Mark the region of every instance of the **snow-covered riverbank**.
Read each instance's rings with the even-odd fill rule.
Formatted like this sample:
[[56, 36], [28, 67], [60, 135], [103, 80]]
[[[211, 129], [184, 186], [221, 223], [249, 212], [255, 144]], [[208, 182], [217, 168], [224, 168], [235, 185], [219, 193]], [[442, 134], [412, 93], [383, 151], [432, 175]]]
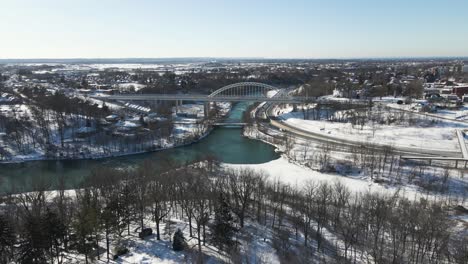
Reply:
[[[5, 151], [0, 153], [0, 164], [17, 163], [32, 161], [59, 160], [73, 160], [100, 159], [133, 155], [153, 152], [186, 146], [190, 145], [199, 141], [209, 135], [212, 130], [211, 126], [203, 121], [203, 106], [196, 104], [181, 105], [177, 111], [174, 107], [172, 117], [174, 126], [170, 135], [164, 137], [145, 128], [143, 133], [135, 133], [138, 131], [130, 131], [135, 134], [127, 135], [125, 131], [109, 138], [105, 139], [99, 135], [91, 139], [86, 137], [81, 138], [71, 137], [76, 131], [66, 131], [66, 135], [63, 144], [58, 136], [56, 127], [51, 128], [52, 136], [49, 153], [42, 147], [35, 147], [30, 143], [25, 144], [26, 150], [21, 151], [15, 150], [12, 146], [13, 142], [4, 142], [8, 135], [4, 133], [0, 135], [0, 150]], [[230, 114], [231, 109], [231, 103], [219, 103], [218, 105], [220, 119]], [[120, 123], [122, 123], [141, 128], [140, 119], [138, 116]], [[84, 131], [90, 135], [98, 134], [96, 128], [90, 127], [82, 127]], [[177, 115], [178, 110], [181, 113], [190, 113], [197, 117], [186, 117]], [[22, 113], [27, 113], [30, 109], [23, 105]]]
[[[199, 137], [193, 139], [189, 141], [185, 141], [171, 142], [167, 140], [162, 140], [162, 147], [157, 147], [146, 150], [140, 151], [135, 151], [112, 153], [107, 154], [96, 152], [72, 157], [55, 157], [51, 158], [46, 156], [44, 152], [35, 152], [29, 155], [17, 155], [8, 160], [1, 160], [0, 164], [4, 164], [19, 163], [31, 161], [37, 161], [58, 160], [56, 161], [65, 160], [74, 160], [97, 159], [101, 159], [134, 155], [159, 151], [175, 148], [187, 146], [198, 142], [203, 139], [210, 134], [213, 128], [210, 127]], [[187, 134], [191, 131], [187, 130]], [[97, 146], [96, 149], [100, 149]]]
[[[369, 171], [352, 169], [348, 166], [352, 158], [350, 153], [339, 151], [331, 151], [327, 153], [335, 171], [331, 172], [322, 171], [315, 166], [311, 166], [309, 162], [324, 154], [320, 153], [322, 146], [316, 143], [297, 138], [292, 139], [292, 145], [288, 155], [284, 145], [274, 142], [271, 136], [281, 132], [269, 130], [267, 135], [253, 126], [244, 131], [244, 136], [265, 142], [276, 147], [278, 152], [282, 153], [281, 158], [262, 164], [247, 164], [243, 165], [233, 164], [223, 164], [227, 168], [237, 169], [244, 168], [251, 169], [262, 173], [271, 180], [282, 182], [296, 188], [301, 189], [308, 181], [325, 182], [332, 184], [338, 181], [342, 183], [354, 192], [372, 192], [385, 193], [390, 195], [397, 194], [416, 201], [422, 198], [429, 198], [433, 200], [458, 200], [463, 204], [468, 204], [467, 196], [468, 186], [468, 181], [464, 171], [453, 169], [444, 170], [440, 167], [432, 167], [422, 174], [420, 179], [414, 181], [409, 179], [414, 172], [411, 166], [402, 165], [400, 180], [396, 181], [387, 176], [377, 180], [369, 175]], [[424, 185], [438, 182], [443, 174], [448, 174], [447, 186], [445, 191], [435, 191]]]

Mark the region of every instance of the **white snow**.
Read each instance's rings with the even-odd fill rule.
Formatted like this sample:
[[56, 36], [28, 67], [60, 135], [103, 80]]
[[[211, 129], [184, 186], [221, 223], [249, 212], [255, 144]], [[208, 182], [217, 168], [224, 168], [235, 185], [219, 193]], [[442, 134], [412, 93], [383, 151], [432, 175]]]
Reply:
[[359, 177], [341, 176], [336, 174], [324, 173], [291, 163], [286, 158], [283, 157], [266, 163], [260, 164], [247, 165], [225, 164], [226, 167], [235, 169], [242, 168], [247, 168], [264, 173], [270, 180], [279, 180], [294, 187], [301, 188], [304, 184], [306, 182], [311, 180], [319, 182], [326, 181], [331, 183], [335, 181], [341, 181], [352, 190], [357, 192], [374, 191], [394, 191], [397, 189], [390, 188], [386, 188], [378, 184], [373, 183], [363, 178]]
[[81, 127], [75, 132], [80, 133], [90, 133], [95, 131], [96, 129], [92, 127]]
[[130, 121], [122, 121], [124, 122], [120, 121], [122, 122], [117, 123], [117, 127], [118, 126], [129, 128], [137, 128], [141, 126], [141, 125], [135, 123]]
[[359, 142], [371, 142], [381, 144], [388, 144], [396, 146], [419, 148], [429, 148], [443, 150], [458, 150], [459, 148], [456, 136], [456, 128], [468, 129], [468, 124], [463, 124], [446, 121], [436, 123], [429, 127], [416, 125], [411, 127], [400, 125], [375, 125], [375, 134], [372, 127], [368, 125], [364, 126], [362, 130], [356, 126], [353, 128], [351, 123], [331, 122], [321, 120], [303, 120], [302, 113], [297, 112], [293, 113], [287, 113], [280, 116], [288, 124], [298, 128], [304, 130], [331, 136], [342, 139], [358, 141]]
[[135, 91], [138, 91], [146, 87], [146, 85], [137, 83], [120, 83], [122, 84], [117, 84], [116, 87], [121, 90], [127, 90], [133, 87]]

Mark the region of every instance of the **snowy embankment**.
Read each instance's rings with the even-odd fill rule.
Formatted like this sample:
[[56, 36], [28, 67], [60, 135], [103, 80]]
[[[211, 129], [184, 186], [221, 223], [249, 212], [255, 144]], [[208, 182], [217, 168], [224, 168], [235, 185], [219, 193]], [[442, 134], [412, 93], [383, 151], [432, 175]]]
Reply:
[[[323, 154], [321, 143], [294, 137], [290, 154], [283, 145], [278, 144], [274, 139], [282, 136], [282, 132], [274, 129], [270, 129], [266, 131], [260, 131], [256, 127], [252, 127], [243, 131], [244, 135], [252, 139], [260, 140], [276, 147], [278, 151], [283, 152], [281, 158], [262, 164], [239, 165], [235, 164], [223, 164], [228, 168], [248, 168], [261, 172], [271, 180], [282, 182], [296, 188], [301, 189], [308, 181], [333, 183], [339, 182], [348, 187], [350, 191], [363, 193], [370, 192], [385, 193], [391, 195], [397, 194], [415, 200], [422, 198], [429, 198], [433, 200], [460, 200], [462, 204], [468, 204], [465, 199], [468, 182], [465, 171], [455, 169], [451, 170], [440, 167], [428, 167], [420, 178], [414, 181], [410, 179], [414, 173], [414, 165], [401, 165], [401, 175], [396, 178], [386, 174], [380, 176], [380, 180], [375, 180], [376, 176], [372, 177], [369, 171], [358, 166], [353, 168], [353, 159], [352, 154], [340, 151], [331, 151], [328, 155], [336, 171], [330, 172], [323, 172], [315, 165], [308, 163]], [[432, 190], [424, 185], [429, 182], [442, 184], [439, 179], [446, 173], [450, 176], [446, 184], [447, 190], [443, 192]]]
[[[165, 138], [160, 138], [156, 140], [147, 141], [148, 148], [127, 148], [122, 150], [114, 151], [109, 150], [106, 146], [90, 144], [88, 140], [78, 139], [71, 144], [66, 145], [69, 147], [79, 148], [78, 154], [66, 155], [67, 151], [63, 150], [59, 152], [54, 156], [48, 157], [43, 149], [39, 148], [35, 148], [25, 155], [7, 148], [13, 155], [7, 159], [0, 160], [0, 163], [18, 163], [30, 161], [49, 160], [71, 160], [108, 158], [132, 155], [159, 151], [179, 147], [183, 147], [198, 142], [210, 134], [213, 129], [196, 123], [203, 117], [203, 105], [191, 104], [181, 106], [179, 110], [186, 112], [194, 113], [198, 118], [187, 118], [177, 117], [174, 109], [174, 128], [171, 137]], [[231, 107], [230, 103], [218, 103], [221, 117], [230, 114]], [[14, 108], [16, 112], [24, 113], [29, 116], [31, 116], [29, 107], [22, 105]], [[58, 135], [57, 128], [52, 126], [50, 131], [53, 131], [53, 141], [58, 147], [60, 144], [60, 140]], [[140, 121], [138, 116], [132, 119], [126, 119], [123, 124], [133, 125]], [[69, 128], [66, 133], [65, 143], [71, 143], [71, 132]], [[0, 111], [12, 111], [10, 106], [1, 106]], [[2, 142], [4, 134], [0, 134], [0, 147]], [[81, 127], [78, 131], [87, 127]]]
[[147, 87], [147, 85], [136, 83], [122, 83], [114, 85], [117, 88], [122, 91], [128, 91], [133, 89], [134, 91], [138, 91], [146, 87]]
[[417, 124], [413, 126], [393, 125], [383, 125], [375, 124], [374, 126], [366, 125], [362, 127], [356, 126], [353, 127], [351, 123], [332, 122], [321, 120], [303, 120], [303, 113], [295, 112], [282, 114], [280, 118], [289, 125], [308, 131], [335, 137], [339, 139], [350, 140], [363, 143], [366, 142], [404, 147], [423, 148], [429, 148], [437, 150], [459, 150], [459, 147], [456, 135], [456, 129], [468, 129], [468, 124], [464, 124], [447, 121], [438, 122], [430, 126]]
[[[134, 155], [153, 152], [165, 150], [175, 148], [187, 146], [198, 142], [208, 136], [213, 129], [207, 129], [200, 137], [189, 142], [182, 141], [181, 143], [171, 142], [167, 140], [163, 139], [163, 143], [161, 147], [149, 150], [137, 151], [131, 151], [116, 153], [114, 152], [107, 154], [98, 151], [102, 148], [98, 146], [96, 147], [87, 146], [90, 150], [94, 149], [93, 153], [72, 157], [74, 158], [66, 157], [56, 157], [50, 158], [46, 157], [45, 152], [36, 150], [36, 151], [30, 154], [23, 155], [19, 154], [8, 160], [1, 160], [0, 164], [19, 163], [31, 161], [60, 160], [73, 160], [96, 159], [100, 159], [125, 156]], [[192, 135], [194, 129], [190, 127], [192, 124], [188, 124], [184, 125], [177, 125], [175, 129], [183, 134]]]
[[417, 103], [409, 104], [403, 104], [391, 103], [386, 105], [389, 107], [395, 109], [407, 111], [411, 112], [430, 117], [439, 118], [450, 120], [466, 122], [468, 122], [468, 108], [467, 106], [463, 106], [457, 109], [437, 109], [436, 112], [432, 113], [425, 113], [419, 112], [415, 109], [417, 109]]
[[243, 165], [233, 164], [224, 164], [225, 167], [234, 169], [247, 168], [263, 173], [268, 179], [282, 182], [298, 189], [301, 189], [307, 181], [326, 182], [332, 184], [338, 180], [354, 192], [359, 192], [363, 193], [368, 191], [373, 192], [393, 194], [399, 191], [399, 194], [411, 199], [416, 199], [420, 197], [427, 197], [414, 186], [385, 186], [374, 182], [368, 177], [360, 175], [350, 175], [344, 176], [334, 173], [327, 173], [321, 172], [296, 164], [292, 163], [284, 157], [262, 164], [248, 164]]

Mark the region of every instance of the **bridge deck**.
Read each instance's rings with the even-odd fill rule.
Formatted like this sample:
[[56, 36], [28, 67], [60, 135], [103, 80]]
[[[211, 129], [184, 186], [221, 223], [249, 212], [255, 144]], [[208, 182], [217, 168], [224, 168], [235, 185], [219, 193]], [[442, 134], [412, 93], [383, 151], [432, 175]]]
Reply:
[[446, 157], [428, 156], [401, 156], [402, 159], [406, 159], [425, 160], [431, 160], [450, 161], [468, 161], [468, 159], [464, 158], [454, 157]]
[[220, 123], [215, 123], [212, 125], [217, 126], [244, 126], [248, 124], [246, 123], [239, 122], [237, 123], [228, 123], [218, 122]]
[[468, 150], [466, 145], [465, 142], [464, 136], [462, 131], [457, 129], [458, 130], [456, 130], [459, 143], [460, 147], [462, 152], [463, 158], [468, 159]]
[[224, 96], [210, 97], [206, 95], [172, 94], [133, 94], [131, 95], [121, 95], [99, 96], [93, 96], [93, 98], [104, 100], [120, 100], [124, 101], [128, 100], [135, 101], [152, 101], [156, 100], [163, 101], [192, 101], [215, 102], [238, 101], [244, 101], [261, 102], [266, 101], [270, 102], [287, 103], [299, 103], [305, 101], [305, 98], [293, 97], [275, 97], [253, 96]]
[[302, 103], [306, 102], [311, 103], [316, 103], [331, 104], [336, 103], [358, 105], [367, 104], [369, 101], [361, 100], [355, 100], [342, 102], [336, 101], [323, 101], [312, 98], [303, 97], [285, 96], [276, 96], [272, 97], [258, 96], [227, 96], [223, 95], [212, 97], [205, 95], [181, 94], [131, 94], [129, 95], [120, 95], [98, 96], [90, 96], [93, 98], [103, 100], [111, 100], [134, 101], [190, 101], [213, 102], [265, 102], [288, 103]]

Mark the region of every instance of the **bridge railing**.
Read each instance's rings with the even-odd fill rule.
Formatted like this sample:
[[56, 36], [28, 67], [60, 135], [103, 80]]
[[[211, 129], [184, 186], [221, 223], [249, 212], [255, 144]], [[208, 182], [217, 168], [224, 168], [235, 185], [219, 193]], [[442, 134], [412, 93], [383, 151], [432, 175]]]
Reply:
[[267, 93], [269, 91], [276, 90], [280, 90], [277, 88], [266, 84], [254, 82], [240, 82], [242, 83], [237, 83], [225, 86], [217, 90], [208, 96], [211, 97], [220, 97], [224, 96], [231, 97], [238, 97], [240, 96], [247, 97], [268, 98]]

